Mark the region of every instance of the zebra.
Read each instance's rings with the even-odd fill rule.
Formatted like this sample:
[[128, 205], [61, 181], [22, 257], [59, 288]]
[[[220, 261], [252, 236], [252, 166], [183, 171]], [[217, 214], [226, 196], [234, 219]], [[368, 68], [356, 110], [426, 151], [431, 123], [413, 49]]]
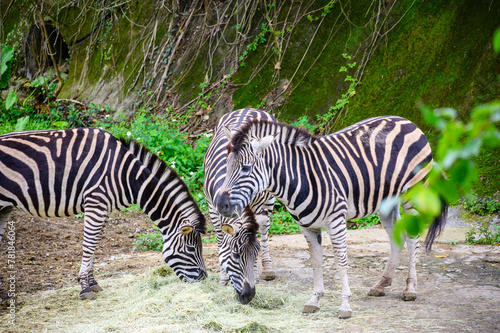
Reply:
[[[232, 135], [230, 152], [227, 158], [226, 177], [215, 198], [215, 203], [219, 214], [228, 217], [235, 217], [241, 214], [241, 210], [262, 191], [268, 191], [284, 204], [300, 227], [308, 243], [312, 262], [314, 287], [312, 297], [304, 304], [304, 312], [309, 313], [319, 310], [318, 302], [324, 293], [322, 265], [321, 228], [325, 228], [332, 242], [341, 279], [341, 303], [338, 313], [338, 318], [349, 318], [352, 313], [349, 303], [351, 295], [347, 279], [346, 221], [377, 213], [384, 199], [396, 197], [423, 179], [432, 167], [432, 153], [427, 138], [415, 124], [403, 118], [395, 116], [383, 116], [364, 120], [330, 135], [316, 137], [303, 129], [276, 122], [258, 119], [249, 121]], [[391, 250], [382, 278], [370, 291], [369, 295], [382, 296], [386, 286], [390, 285], [401, 250], [392, 239], [392, 229], [400, 211], [398, 206], [390, 213], [379, 213], [382, 224], [390, 238]], [[406, 288], [403, 293], [403, 299], [413, 301], [416, 297], [416, 272], [415, 268], [416, 254], [419, 247], [417, 238], [406, 237], [410, 259], [409, 270]], [[427, 237], [428, 250], [445, 223], [445, 210], [433, 223]], [[407, 203], [402, 208], [409, 212], [411, 208]]]
[[[221, 268], [220, 273], [220, 284], [225, 285], [230, 279], [240, 301], [245, 304], [249, 302], [255, 294], [255, 281], [253, 275], [253, 263], [248, 257], [245, 261], [248, 265], [252, 265], [252, 269], [243, 266], [241, 258], [250, 256], [255, 252], [255, 248], [245, 247], [239, 248], [229, 247], [230, 241], [236, 231], [243, 222], [239, 219], [229, 219], [222, 216], [217, 212], [213, 199], [224, 181], [227, 150], [229, 142], [223, 129], [227, 128], [233, 130], [250, 119], [266, 119], [272, 121], [277, 121], [274, 117], [262, 111], [254, 109], [242, 109], [227, 113], [221, 118], [216, 126], [214, 137], [208, 148], [205, 156], [204, 165], [205, 176], [204, 191], [209, 208], [210, 217], [215, 228], [218, 242], [219, 260]], [[271, 280], [275, 278], [275, 274], [269, 252], [268, 241], [268, 232], [270, 225], [268, 214], [274, 207], [274, 197], [268, 192], [261, 192], [250, 204], [251, 209], [255, 212], [261, 236], [262, 254], [262, 277], [266, 280]], [[245, 272], [252, 272], [246, 275]], [[258, 246], [258, 241], [254, 246]], [[245, 248], [247, 253], [243, 252]]]
[[162, 254], [165, 261], [182, 281], [192, 282], [204, 279], [207, 275], [202, 253], [201, 233], [205, 233], [205, 218], [182, 180], [166, 164], [141, 144], [129, 139], [117, 139], [105, 130], [93, 128], [17, 132], [0, 135], [0, 241], [13, 206], [33, 216], [46, 217], [64, 217], [84, 213], [83, 256], [78, 278], [81, 287], [80, 298], [91, 299], [102, 289], [95, 280], [93, 272], [94, 254], [102, 234], [104, 224], [108, 213], [115, 210], [121, 210], [136, 203], [153, 221], [160, 230], [164, 241]]

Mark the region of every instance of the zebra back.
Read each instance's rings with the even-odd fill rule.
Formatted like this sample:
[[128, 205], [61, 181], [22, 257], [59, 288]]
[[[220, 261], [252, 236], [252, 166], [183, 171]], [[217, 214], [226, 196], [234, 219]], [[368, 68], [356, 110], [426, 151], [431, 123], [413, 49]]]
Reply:
[[[238, 161], [245, 159], [247, 155], [252, 154], [251, 141], [269, 136], [276, 136], [265, 155], [266, 163], [272, 171], [274, 184], [269, 184], [269, 190], [285, 200], [296, 220], [313, 221], [325, 216], [335, 200], [329, 195], [320, 194], [338, 192], [337, 197], [343, 197], [348, 207], [347, 219], [358, 218], [377, 212], [383, 199], [398, 195], [423, 179], [430, 169], [432, 160], [432, 153], [426, 137], [416, 125], [406, 119], [395, 116], [386, 116], [367, 119], [330, 135], [315, 137], [306, 131], [296, 127], [280, 123], [263, 120], [253, 120], [240, 127], [232, 139], [231, 145], [235, 156], [239, 156]], [[306, 175], [300, 173], [311, 173], [310, 181], [296, 183]], [[225, 189], [229, 184], [223, 184]]]

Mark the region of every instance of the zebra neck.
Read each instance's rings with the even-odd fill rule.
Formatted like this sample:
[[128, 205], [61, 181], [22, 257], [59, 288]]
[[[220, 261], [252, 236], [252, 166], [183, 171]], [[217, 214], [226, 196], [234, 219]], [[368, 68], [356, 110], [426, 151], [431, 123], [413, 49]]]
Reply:
[[142, 176], [138, 178], [136, 186], [138, 190], [136, 194], [136, 202], [139, 206], [151, 219], [160, 229], [165, 227], [175, 220], [180, 220], [180, 215], [189, 216], [197, 213], [197, 207], [190, 195], [185, 184], [175, 173], [168, 169], [158, 178], [154, 171], [150, 173], [148, 169], [144, 169]]
[[269, 171], [269, 185], [267, 189], [272, 194], [281, 202], [288, 207], [304, 196], [311, 190], [315, 191], [319, 185], [312, 182], [311, 175], [314, 175], [314, 182], [324, 183], [321, 178], [321, 174], [317, 172], [318, 166], [314, 157], [312, 145], [296, 145], [284, 144], [279, 142], [273, 144], [270, 148], [263, 156], [266, 165]]

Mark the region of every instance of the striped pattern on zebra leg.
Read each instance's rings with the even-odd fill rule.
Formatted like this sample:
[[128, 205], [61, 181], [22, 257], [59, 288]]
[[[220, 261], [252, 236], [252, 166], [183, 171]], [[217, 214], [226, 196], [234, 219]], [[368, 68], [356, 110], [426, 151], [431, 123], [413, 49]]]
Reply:
[[[100, 287], [95, 279], [94, 274], [94, 268], [95, 253], [92, 257], [91, 264], [91, 268], [88, 274], [88, 282], [89, 286], [94, 293], [103, 291], [104, 290]], [[105, 221], [99, 233], [96, 237], [96, 252], [103, 235]]]
[[313, 294], [309, 300], [305, 303], [303, 311], [305, 313], [314, 313], [320, 309], [318, 303], [320, 299], [324, 294], [324, 287], [322, 267], [323, 255], [322, 250], [322, 246], [321, 229], [305, 228], [301, 226], [301, 230], [304, 235], [308, 245], [313, 269]]
[[162, 257], [182, 281], [191, 282], [202, 280], [207, 276], [202, 253], [201, 234], [205, 232], [205, 218], [182, 180], [165, 163], [139, 143], [124, 139], [119, 140], [104, 130], [88, 128], [62, 130], [18, 132], [0, 135], [0, 207], [16, 207], [29, 214], [42, 217], [63, 217], [85, 212], [82, 264], [78, 277], [82, 287], [81, 298], [94, 298], [94, 291], [101, 290], [93, 275], [94, 253], [100, 239], [103, 225], [108, 212], [124, 209], [136, 203], [151, 219], [161, 231], [164, 243]]
[[[262, 260], [262, 271], [261, 275], [264, 280], [274, 280], [276, 277], [269, 251], [269, 234], [270, 222], [269, 217], [268, 210], [263, 210], [260, 214], [256, 216], [257, 223], [259, 224], [259, 231], [261, 236]], [[272, 204], [274, 204], [274, 199], [272, 199]]]
[[[230, 218], [237, 218], [245, 207], [263, 193], [270, 193], [286, 206], [293, 218], [299, 223], [310, 245], [313, 266], [320, 273], [322, 267], [318, 263], [318, 246], [312, 239], [312, 233], [306, 229], [317, 230], [324, 228], [329, 232], [340, 266], [342, 289], [342, 301], [339, 311], [339, 318], [349, 317], [351, 311], [349, 305], [350, 291], [348, 287], [345, 230], [345, 221], [377, 213], [383, 200], [398, 196], [425, 178], [432, 166], [432, 155], [429, 143], [422, 131], [412, 122], [398, 116], [383, 116], [364, 120], [330, 135], [315, 137], [303, 129], [272, 121], [260, 119], [249, 120], [232, 134], [226, 161], [224, 182], [219, 187], [213, 203], [221, 215]], [[426, 242], [429, 246], [445, 224], [445, 210], [443, 215], [432, 223]], [[322, 292], [320, 274], [315, 272], [314, 297], [305, 305], [316, 306]], [[408, 280], [408, 294], [412, 293], [411, 287], [415, 284], [412, 273]], [[382, 284], [390, 284], [391, 274]]]
[[395, 208], [390, 214], [386, 216], [378, 213], [379, 218], [390, 240], [390, 251], [388, 259], [383, 273], [381, 278], [379, 282], [372, 287], [368, 293], [369, 296], [377, 296], [375, 297], [385, 296], [385, 288], [391, 285], [395, 270], [399, 262], [400, 256], [402, 249], [395, 241], [393, 237], [393, 229], [395, 222], [399, 217], [399, 207], [395, 207]]
[[[419, 246], [419, 238], [411, 238], [406, 235], [406, 243], [408, 251], [409, 261], [409, 267], [408, 276], [406, 282], [406, 287], [403, 292], [402, 299], [406, 301], [412, 301], [416, 300], [417, 296], [416, 287], [417, 289], [417, 280], [416, 263], [418, 254]], [[410, 203], [406, 202], [402, 204], [403, 210], [406, 214], [417, 214], [417, 211], [412, 207]], [[399, 207], [398, 208], [398, 218], [399, 220]]]
[[82, 288], [79, 296], [83, 299], [93, 299], [95, 296], [92, 286], [98, 285], [92, 274], [95, 255], [98, 243], [102, 235], [104, 223], [106, 219], [107, 215], [106, 207], [97, 200], [89, 196], [88, 199], [92, 204], [85, 205], [83, 246], [83, 254], [81, 266], [78, 278]]
[[408, 250], [409, 258], [409, 268], [408, 277], [406, 281], [406, 287], [403, 292], [402, 299], [406, 301], [412, 301], [416, 300], [417, 296], [416, 288], [417, 286], [417, 278], [416, 267], [417, 255], [419, 247], [419, 242], [418, 238], [411, 238], [407, 236], [406, 238], [406, 242]]

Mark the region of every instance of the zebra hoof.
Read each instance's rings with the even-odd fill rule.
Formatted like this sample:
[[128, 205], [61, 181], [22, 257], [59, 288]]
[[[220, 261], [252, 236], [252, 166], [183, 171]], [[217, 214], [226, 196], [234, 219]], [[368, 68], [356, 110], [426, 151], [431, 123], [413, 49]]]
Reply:
[[93, 284], [95, 285], [90, 286], [91, 290], [94, 292], [100, 292], [104, 290], [97, 284]]
[[318, 311], [320, 309], [319, 306], [313, 305], [309, 305], [307, 304], [304, 306], [303, 313], [314, 313]]
[[379, 289], [375, 289], [373, 288], [368, 292], [368, 296], [372, 296], [379, 297], [384, 296], [386, 295], [384, 291]]
[[417, 294], [415, 293], [403, 293], [402, 299], [405, 301], [415, 301], [417, 298]]
[[80, 292], [80, 298], [83, 300], [89, 299], [93, 299], [97, 296], [95, 294], [90, 287], [88, 287]]
[[341, 319], [346, 319], [351, 317], [352, 313], [352, 311], [339, 310], [338, 313], [338, 318]]
[[263, 271], [261, 275], [262, 279], [267, 281], [274, 280], [276, 277], [276, 275], [274, 271]]

